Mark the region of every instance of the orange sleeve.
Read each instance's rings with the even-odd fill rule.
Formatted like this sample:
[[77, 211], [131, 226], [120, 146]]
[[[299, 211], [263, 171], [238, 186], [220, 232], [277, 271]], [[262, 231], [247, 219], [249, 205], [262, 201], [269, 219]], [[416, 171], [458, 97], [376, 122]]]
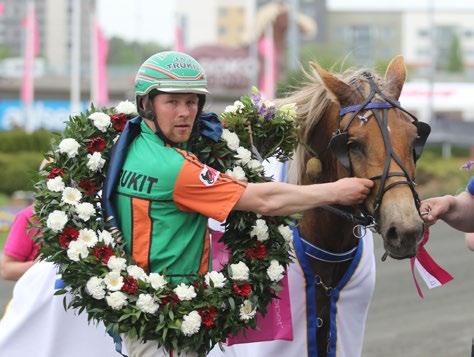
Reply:
[[182, 151], [178, 151], [184, 156], [185, 160], [177, 178], [173, 194], [173, 199], [180, 210], [190, 212], [197, 212], [205, 216], [221, 221], [225, 220], [232, 209], [238, 201], [246, 188], [246, 183], [238, 181], [225, 174], [223, 174], [218, 171], [199, 162], [197, 158]]

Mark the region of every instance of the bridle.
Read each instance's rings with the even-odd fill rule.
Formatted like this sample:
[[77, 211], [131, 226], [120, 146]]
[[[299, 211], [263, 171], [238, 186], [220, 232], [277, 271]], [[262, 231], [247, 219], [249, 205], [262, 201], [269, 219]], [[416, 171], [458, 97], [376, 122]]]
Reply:
[[[368, 72], [364, 72], [363, 75], [368, 81], [371, 89], [369, 94], [364, 100], [362, 104], [347, 106], [340, 109], [339, 115], [338, 128], [331, 138], [328, 147], [333, 153], [341, 164], [348, 172], [352, 177], [352, 167], [348, 151], [349, 129], [355, 118], [367, 121], [370, 117], [358, 115], [362, 111], [371, 110], [381, 132], [385, 149], [384, 167], [382, 174], [369, 178], [373, 181], [380, 180], [380, 186], [376, 195], [374, 210], [374, 216], [379, 218], [379, 212], [383, 196], [391, 189], [399, 185], [404, 184], [408, 185], [412, 193], [417, 209], [419, 209], [420, 204], [420, 200], [415, 188], [415, 180], [409, 174], [399, 157], [394, 152], [390, 138], [388, 126], [388, 110], [391, 108], [397, 108], [410, 116], [413, 120], [411, 123], [417, 127], [417, 136], [414, 143], [413, 154], [415, 163], [420, 157], [431, 129], [429, 125], [420, 121], [412, 114], [401, 107], [399, 102], [388, 98], [379, 88], [375, 82], [372, 75]], [[354, 215], [350, 213], [331, 206], [323, 206], [328, 210], [363, 226], [376, 225], [375, 219], [371, 217], [364, 204], [359, 207], [362, 217]], [[390, 172], [390, 166], [393, 159], [401, 169], [401, 172]], [[386, 180], [391, 177], [403, 177], [406, 179], [390, 183], [386, 187]], [[341, 123], [344, 116], [349, 113], [353, 113], [345, 126], [341, 129]], [[377, 94], [385, 101], [373, 101]]]

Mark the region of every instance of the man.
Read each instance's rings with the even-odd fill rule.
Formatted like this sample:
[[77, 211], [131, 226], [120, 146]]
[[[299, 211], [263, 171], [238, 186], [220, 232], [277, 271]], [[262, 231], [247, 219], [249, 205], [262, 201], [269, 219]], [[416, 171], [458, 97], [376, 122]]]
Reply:
[[[143, 63], [136, 76], [135, 87], [137, 107], [140, 116], [130, 121], [112, 153], [110, 166], [104, 190], [106, 216], [123, 234], [128, 252], [137, 264], [147, 271], [164, 272], [176, 281], [184, 280], [191, 275], [207, 273], [210, 266], [209, 238], [207, 231], [208, 217], [221, 221], [225, 220], [231, 210], [250, 211], [264, 215], [287, 215], [327, 204], [353, 205], [364, 201], [374, 184], [370, 179], [348, 178], [332, 183], [303, 186], [272, 182], [259, 184], [240, 182], [201, 163], [188, 150], [191, 146], [193, 138], [199, 134], [201, 115], [206, 99], [207, 83], [204, 71], [198, 62], [190, 56], [180, 52], [161, 52], [152, 56]], [[125, 337], [125, 343], [130, 356], [167, 355], [165, 351], [157, 351], [156, 342], [144, 343]], [[119, 179], [116, 173], [121, 167], [121, 173]]]
[[425, 200], [421, 203], [420, 210], [426, 224], [431, 225], [435, 223], [439, 219], [443, 220], [455, 229], [465, 232], [474, 232], [474, 221], [472, 218], [474, 214], [474, 176], [471, 178], [466, 190], [457, 196], [447, 195], [440, 197], [436, 197]]

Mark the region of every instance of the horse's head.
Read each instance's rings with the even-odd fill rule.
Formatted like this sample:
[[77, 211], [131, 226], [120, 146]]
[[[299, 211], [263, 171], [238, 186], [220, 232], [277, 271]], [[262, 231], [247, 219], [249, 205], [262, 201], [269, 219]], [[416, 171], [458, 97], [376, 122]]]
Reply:
[[[349, 175], [373, 179], [375, 185], [362, 210], [374, 217], [377, 224], [377, 229], [383, 237], [385, 250], [391, 256], [398, 259], [414, 256], [423, 233], [423, 222], [419, 214], [419, 200], [414, 186], [415, 164], [429, 133], [429, 126], [418, 121], [401, 107], [398, 101], [406, 76], [406, 72], [403, 57], [399, 56], [390, 61], [384, 79], [368, 71], [353, 72], [338, 77], [315, 64], [311, 64], [324, 85], [330, 103], [325, 107], [323, 115], [327, 132], [315, 140], [306, 140], [320, 156], [323, 163], [323, 176], [329, 174], [324, 170], [332, 170], [328, 166], [333, 167], [334, 176], [323, 180], [334, 179]], [[315, 133], [314, 126], [311, 132]]]

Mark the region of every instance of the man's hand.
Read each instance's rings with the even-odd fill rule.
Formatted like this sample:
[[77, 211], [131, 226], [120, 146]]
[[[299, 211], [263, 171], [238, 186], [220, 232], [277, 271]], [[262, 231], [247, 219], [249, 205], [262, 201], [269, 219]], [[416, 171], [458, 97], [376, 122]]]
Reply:
[[438, 219], [442, 219], [445, 214], [449, 212], [453, 204], [454, 197], [449, 195], [427, 199], [421, 202], [420, 208], [420, 212], [421, 216], [424, 221], [428, 226], [432, 225], [436, 223]]
[[361, 178], [353, 178], [344, 178], [332, 183], [334, 190], [334, 194], [335, 204], [345, 205], [348, 206], [364, 202], [374, 184], [373, 180]]

